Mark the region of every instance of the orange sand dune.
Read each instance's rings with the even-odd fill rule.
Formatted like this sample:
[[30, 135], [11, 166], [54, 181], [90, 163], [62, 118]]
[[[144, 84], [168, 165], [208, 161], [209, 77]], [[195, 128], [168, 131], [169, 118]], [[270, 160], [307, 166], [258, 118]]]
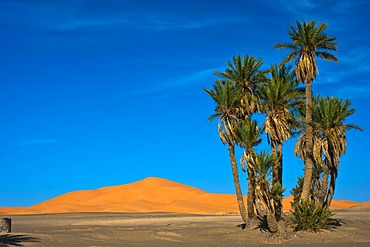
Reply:
[[[0, 208], [0, 213], [7, 214], [40, 214], [53, 213], [76, 212], [171, 212], [188, 213], [211, 214], [218, 214], [237, 213], [238, 209], [235, 195], [231, 194], [216, 194], [208, 193], [202, 190], [175, 182], [159, 178], [147, 178], [140, 181], [124, 185], [105, 187], [95, 190], [87, 190], [71, 192], [29, 207], [6, 207]], [[331, 204], [333, 209], [346, 208], [361, 205], [361, 203], [357, 203], [350, 201], [335, 201]], [[285, 211], [289, 211], [292, 197], [287, 197], [283, 201]]]

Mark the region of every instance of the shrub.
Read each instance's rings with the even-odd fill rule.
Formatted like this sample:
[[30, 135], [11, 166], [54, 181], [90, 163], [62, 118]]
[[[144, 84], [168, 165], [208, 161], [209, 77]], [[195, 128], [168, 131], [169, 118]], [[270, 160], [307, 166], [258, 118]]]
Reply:
[[298, 180], [296, 186], [290, 191], [293, 196], [293, 198], [292, 207], [299, 202], [303, 187], [303, 179], [304, 181], [303, 177], [297, 177]]
[[302, 202], [293, 203], [292, 205], [293, 209], [292, 214], [293, 218], [292, 218], [294, 230], [297, 231], [312, 231], [316, 232], [329, 226], [331, 219], [333, 215], [331, 211], [326, 207], [320, 207], [316, 206], [314, 201], [300, 201]]

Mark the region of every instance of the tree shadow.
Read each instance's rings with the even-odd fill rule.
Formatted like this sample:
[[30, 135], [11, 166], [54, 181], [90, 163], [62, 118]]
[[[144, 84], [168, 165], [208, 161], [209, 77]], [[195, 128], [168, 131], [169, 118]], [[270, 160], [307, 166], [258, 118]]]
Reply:
[[330, 218], [327, 224], [323, 229], [330, 230], [330, 231], [334, 231], [338, 228], [342, 226], [343, 224], [347, 224], [341, 219], [338, 219]]
[[0, 246], [9, 246], [7, 245], [16, 246], [23, 246], [23, 244], [21, 243], [34, 242], [40, 242], [40, 239], [38, 238], [25, 235], [17, 234], [6, 234], [4, 235], [0, 235]]
[[270, 231], [268, 227], [267, 220], [267, 216], [265, 215], [263, 216], [256, 216], [254, 220], [254, 228], [252, 229], [258, 229], [262, 232], [270, 232]]
[[242, 223], [237, 225], [236, 227], [238, 227], [242, 229], [242, 230], [249, 229], [254, 229], [252, 230], [258, 229], [262, 232], [269, 232], [269, 229], [267, 223], [266, 217], [263, 217], [257, 216], [249, 220], [249, 222], [247, 223]]

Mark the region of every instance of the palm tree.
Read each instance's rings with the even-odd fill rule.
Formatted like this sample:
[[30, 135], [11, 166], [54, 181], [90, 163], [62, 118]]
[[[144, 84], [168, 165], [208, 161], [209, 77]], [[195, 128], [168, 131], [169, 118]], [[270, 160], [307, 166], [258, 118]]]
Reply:
[[232, 170], [233, 177], [238, 205], [240, 213], [245, 224], [248, 219], [239, 180], [239, 176], [237, 162], [235, 156], [235, 123], [238, 119], [237, 120], [237, 115], [239, 114], [241, 94], [236, 88], [233, 82], [229, 81], [223, 81], [219, 80], [214, 83], [213, 90], [205, 89], [205, 90], [212, 98], [216, 104], [215, 113], [209, 117], [209, 122], [217, 118], [218, 118], [218, 132], [221, 140], [224, 145], [227, 144], [228, 146], [229, 153]]
[[227, 61], [228, 68], [223, 72], [215, 71], [214, 74], [224, 79], [229, 80], [234, 82], [236, 86], [244, 95], [241, 100], [241, 113], [245, 119], [250, 117], [254, 113], [258, 110], [258, 106], [256, 98], [256, 89], [258, 84], [264, 76], [264, 73], [260, 71], [260, 67], [261, 67], [263, 63], [262, 59], [251, 56], [244, 55], [244, 56], [233, 56], [233, 62]]
[[[261, 68], [263, 62], [262, 59], [251, 56], [244, 55], [244, 56], [233, 56], [233, 62], [227, 61], [227, 67], [224, 72], [215, 71], [214, 74], [226, 80], [232, 81], [238, 91], [242, 93], [242, 97], [240, 99], [240, 108], [238, 114], [238, 118], [241, 120], [246, 120], [250, 119], [251, 115], [256, 112], [259, 108], [258, 100], [256, 96], [256, 92], [257, 86], [264, 77], [264, 73], [260, 71], [260, 66]], [[254, 196], [253, 195], [254, 188], [253, 187], [253, 178], [250, 173], [248, 176], [248, 215], [251, 219], [255, 215], [253, 207]]]
[[[273, 166], [272, 172], [273, 178], [273, 185], [282, 192], [282, 149], [283, 143], [291, 137], [293, 128], [295, 127], [295, 114], [297, 105], [301, 103], [303, 92], [302, 88], [297, 88], [298, 83], [295, 79], [294, 72], [290, 72], [290, 67], [281, 66], [279, 69], [277, 65], [272, 65], [270, 69], [271, 77], [261, 84], [258, 90], [258, 94], [262, 101], [262, 108], [266, 115], [265, 122], [266, 126], [265, 131], [267, 135], [268, 142], [271, 146], [272, 154], [276, 157], [276, 161]], [[275, 203], [277, 203], [276, 208], [277, 219], [279, 219], [282, 212], [282, 203], [281, 199]]]
[[263, 126], [259, 128], [256, 120], [246, 119], [248, 120], [241, 120], [238, 126], [235, 130], [236, 143], [245, 149], [242, 156], [241, 161], [243, 171], [245, 171], [245, 167], [247, 167], [248, 179], [248, 198], [247, 196], [248, 204], [247, 202], [248, 208], [248, 218], [253, 219], [255, 216], [255, 212], [254, 208], [255, 200], [255, 177], [254, 168], [250, 165], [254, 164], [252, 162], [255, 152], [254, 147], [258, 145], [262, 140], [260, 136], [263, 130]]
[[255, 175], [255, 185], [256, 207], [259, 217], [264, 220], [266, 219], [267, 225], [270, 231], [274, 233], [278, 231], [278, 226], [276, 214], [276, 209], [275, 205], [276, 197], [280, 197], [279, 195], [275, 195], [273, 186], [272, 181], [272, 172], [273, 166], [276, 162], [276, 157], [264, 151], [262, 152], [253, 154], [253, 159], [249, 162], [251, 163], [250, 167], [252, 168]]
[[298, 81], [306, 84], [306, 111], [305, 115], [306, 127], [306, 153], [304, 161], [305, 165], [303, 187], [301, 196], [301, 200], [308, 200], [309, 193], [312, 180], [313, 158], [313, 129], [311, 124], [312, 118], [312, 83], [318, 73], [318, 69], [316, 61], [316, 56], [327, 61], [333, 61], [338, 62], [338, 59], [329, 51], [336, 51], [338, 48], [335, 42], [334, 42], [336, 38], [327, 36], [324, 32], [328, 26], [326, 23], [321, 23], [315, 26], [315, 21], [313, 20], [308, 23], [305, 21], [301, 23], [297, 21], [297, 29], [291, 23], [290, 26], [291, 30], [288, 32], [293, 43], [274, 44], [277, 49], [281, 49], [286, 48], [292, 51], [283, 59], [282, 64], [295, 60], [295, 72]]
[[[362, 131], [360, 127], [354, 124], [346, 124], [345, 121], [348, 116], [354, 114], [355, 110], [349, 108], [351, 103], [348, 99], [343, 100], [335, 97], [314, 97], [313, 116], [313, 121], [315, 132], [315, 136], [317, 136], [317, 140], [315, 143], [314, 156], [316, 162], [324, 166], [324, 176], [323, 181], [324, 185], [322, 190], [327, 193], [326, 199], [324, 205], [330, 206], [334, 194], [336, 181], [338, 173], [339, 157], [345, 154], [347, 141], [346, 136], [346, 130], [354, 129]], [[330, 172], [330, 184], [328, 192], [327, 190], [327, 181], [324, 180], [328, 177], [325, 171]]]

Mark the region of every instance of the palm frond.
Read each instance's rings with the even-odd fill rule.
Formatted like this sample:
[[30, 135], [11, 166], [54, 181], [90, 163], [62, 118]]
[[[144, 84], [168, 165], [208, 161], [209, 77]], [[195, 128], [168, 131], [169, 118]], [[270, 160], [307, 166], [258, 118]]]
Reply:
[[218, 130], [221, 141], [225, 144], [234, 142], [234, 137], [233, 122], [238, 121], [238, 115], [240, 111], [240, 106], [241, 94], [236, 88], [233, 82], [229, 81], [225, 81], [217, 80], [214, 84], [212, 89], [204, 89], [211, 97], [216, 104], [215, 111], [209, 118], [209, 122], [213, 120], [218, 119]]
[[318, 95], [313, 100], [313, 105], [312, 109], [313, 113], [313, 119], [312, 123], [314, 128], [314, 157], [316, 162], [322, 164], [325, 159], [331, 167], [337, 167], [339, 164], [339, 157], [345, 154], [347, 141], [346, 136], [346, 131], [351, 129], [362, 130], [360, 127], [354, 124], [348, 124], [344, 122], [348, 117], [354, 113], [354, 109], [350, 109], [351, 102], [347, 99], [343, 100], [336, 97], [321, 97]]
[[290, 29], [288, 32], [292, 43], [275, 44], [275, 49], [287, 49], [292, 52], [282, 60], [281, 65], [295, 60], [295, 68], [297, 80], [305, 83], [312, 82], [315, 78], [318, 72], [318, 70], [315, 56], [328, 61], [333, 61], [338, 62], [339, 60], [332, 54], [327, 51], [335, 51], [339, 49], [335, 42], [335, 38], [327, 36], [324, 32], [328, 26], [326, 23], [321, 23], [316, 26], [316, 22], [313, 20], [308, 23], [304, 20], [303, 22], [296, 21], [296, 26], [290, 24]]

